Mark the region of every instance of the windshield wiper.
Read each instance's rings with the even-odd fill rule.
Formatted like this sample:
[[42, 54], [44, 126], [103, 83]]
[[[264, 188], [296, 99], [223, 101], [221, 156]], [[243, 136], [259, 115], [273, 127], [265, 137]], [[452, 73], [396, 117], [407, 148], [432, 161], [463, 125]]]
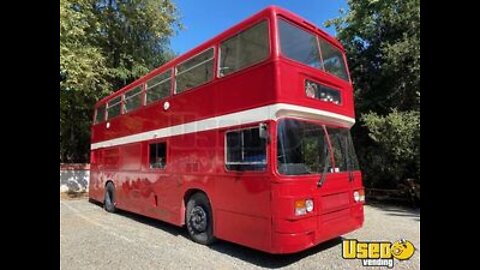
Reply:
[[321, 187], [324, 183], [326, 179], [326, 174], [327, 170], [330, 165], [330, 154], [327, 147], [327, 151], [326, 151], [324, 165], [325, 163], [324, 169], [322, 173], [321, 177], [318, 182], [317, 185], [319, 187]]

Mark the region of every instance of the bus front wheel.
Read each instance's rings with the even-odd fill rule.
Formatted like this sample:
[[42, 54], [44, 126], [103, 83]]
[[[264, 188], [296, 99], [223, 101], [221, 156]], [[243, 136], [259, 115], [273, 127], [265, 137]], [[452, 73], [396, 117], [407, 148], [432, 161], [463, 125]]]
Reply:
[[208, 245], [214, 242], [215, 238], [213, 235], [213, 218], [210, 204], [208, 198], [202, 193], [196, 193], [191, 196], [187, 204], [186, 215], [186, 226], [189, 234], [192, 240], [196, 242], [204, 245]]
[[115, 190], [114, 185], [110, 182], [106, 185], [105, 189], [104, 202], [104, 209], [108, 212], [113, 213], [116, 211], [115, 202]]

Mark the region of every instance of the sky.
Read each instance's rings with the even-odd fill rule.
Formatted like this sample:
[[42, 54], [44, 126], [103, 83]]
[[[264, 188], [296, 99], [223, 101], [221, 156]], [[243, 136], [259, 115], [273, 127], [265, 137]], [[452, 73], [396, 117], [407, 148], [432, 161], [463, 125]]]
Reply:
[[313, 23], [317, 26], [335, 36], [335, 30], [326, 28], [322, 25], [326, 20], [338, 17], [340, 8], [347, 9], [346, 0], [249, 0], [173, 0], [179, 10], [180, 20], [185, 29], [177, 31], [177, 34], [171, 39], [170, 44], [173, 51], [178, 54], [184, 53], [226, 30], [261, 10], [270, 5], [276, 5], [291, 11]]

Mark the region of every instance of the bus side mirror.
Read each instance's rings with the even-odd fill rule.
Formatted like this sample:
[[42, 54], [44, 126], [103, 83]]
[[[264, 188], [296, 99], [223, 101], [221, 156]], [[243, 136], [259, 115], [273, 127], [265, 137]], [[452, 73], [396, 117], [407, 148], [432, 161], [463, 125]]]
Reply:
[[259, 126], [259, 136], [260, 138], [268, 140], [268, 131], [267, 124], [265, 123], [260, 123]]

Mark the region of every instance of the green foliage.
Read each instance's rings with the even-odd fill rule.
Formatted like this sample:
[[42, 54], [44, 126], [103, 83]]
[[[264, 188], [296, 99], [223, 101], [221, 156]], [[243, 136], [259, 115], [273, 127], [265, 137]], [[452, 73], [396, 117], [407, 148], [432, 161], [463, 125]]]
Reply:
[[419, 144], [419, 124], [416, 128], [419, 118], [420, 96], [420, 9], [419, 0], [348, 0], [349, 11], [341, 11], [342, 16], [326, 22], [326, 26], [334, 26], [337, 32], [337, 38], [341, 40], [346, 50], [351, 74], [354, 84], [357, 114], [361, 119], [363, 126], [356, 126], [353, 134], [362, 167], [366, 176], [365, 181], [367, 186], [388, 186], [406, 177], [419, 178], [419, 162], [420, 154], [416, 152]]
[[385, 116], [380, 116], [376, 113], [368, 113], [363, 115], [361, 120], [369, 131], [368, 136], [375, 142], [373, 147], [370, 150], [370, 154], [374, 154], [382, 157], [382, 160], [369, 160], [367, 167], [372, 169], [367, 171], [368, 177], [377, 182], [382, 181], [384, 176], [386, 182], [385, 185], [394, 185], [404, 179], [413, 177], [419, 180], [420, 170], [420, 116], [418, 111], [399, 112], [393, 108], [392, 112]]
[[177, 23], [176, 8], [171, 1], [153, 0], [104, 0], [102, 1], [94, 1], [94, 12], [95, 16], [98, 20], [98, 26], [94, 34], [94, 44], [102, 49], [103, 56], [105, 55], [109, 69], [110, 76], [109, 81], [113, 82], [113, 88], [116, 89], [121, 87], [139, 77], [168, 60], [167, 58], [171, 53], [168, 48], [168, 39], [174, 32], [173, 26], [181, 26]]
[[176, 8], [170, 0], [60, 0], [60, 125], [60, 161], [65, 162], [87, 162], [90, 143], [90, 128], [94, 103], [101, 98], [131, 82], [154, 68], [171, 59], [174, 55], [168, 48], [169, 37], [173, 35], [175, 26], [180, 27]]
[[100, 49], [89, 43], [88, 31], [91, 24], [95, 24], [94, 16], [91, 9], [88, 4], [89, 0], [78, 0], [77, 5], [86, 7], [81, 12], [72, 7], [71, 0], [60, 0], [60, 71], [65, 72], [66, 78], [60, 82], [61, 90], [70, 91], [79, 91], [87, 93], [97, 91], [98, 89], [105, 90], [110, 86], [104, 78], [107, 72], [105, 64], [105, 58], [101, 53]]

